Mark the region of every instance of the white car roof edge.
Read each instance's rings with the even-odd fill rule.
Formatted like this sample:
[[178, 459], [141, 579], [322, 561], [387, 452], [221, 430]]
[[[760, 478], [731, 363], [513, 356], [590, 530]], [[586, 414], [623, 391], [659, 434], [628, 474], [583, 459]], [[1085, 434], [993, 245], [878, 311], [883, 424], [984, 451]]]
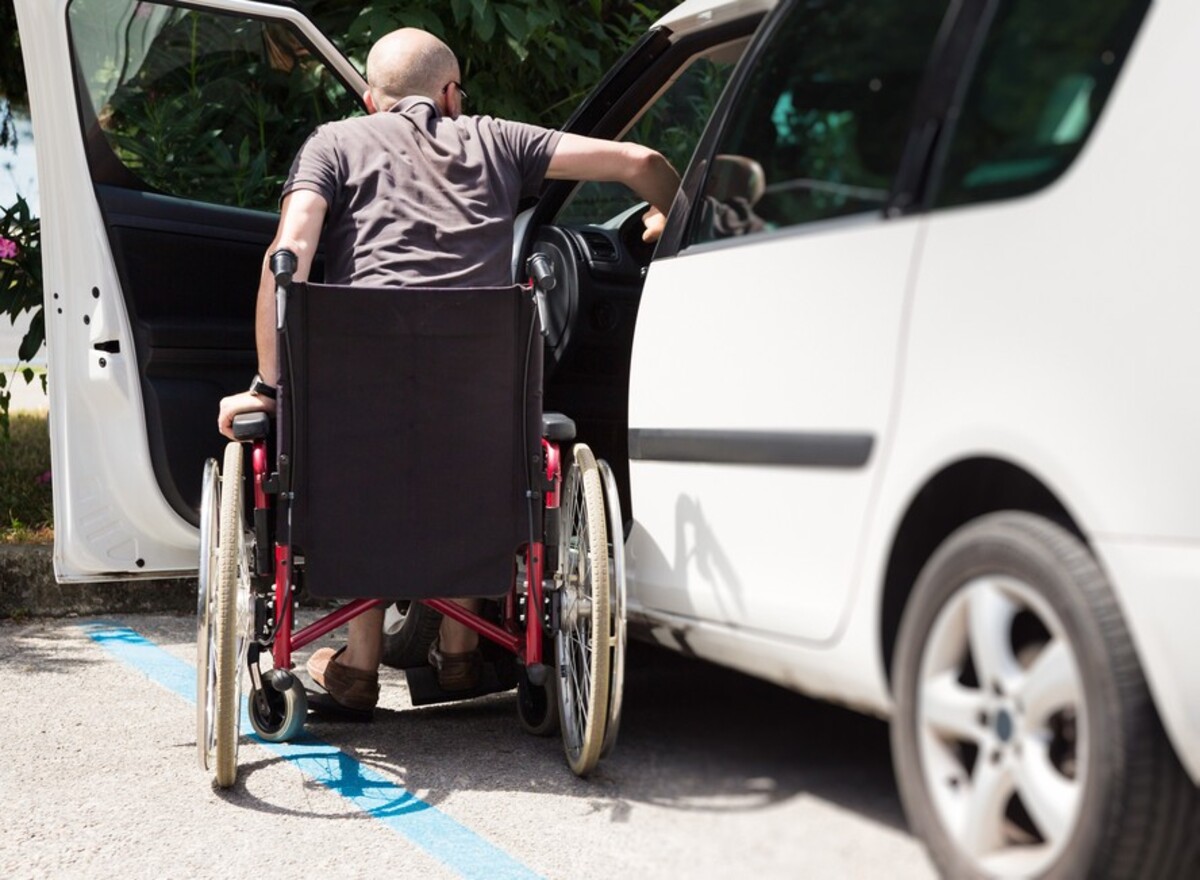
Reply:
[[674, 35], [681, 35], [760, 12], [770, 11], [777, 4], [777, 0], [686, 0], [658, 19], [652, 27], [667, 27]]

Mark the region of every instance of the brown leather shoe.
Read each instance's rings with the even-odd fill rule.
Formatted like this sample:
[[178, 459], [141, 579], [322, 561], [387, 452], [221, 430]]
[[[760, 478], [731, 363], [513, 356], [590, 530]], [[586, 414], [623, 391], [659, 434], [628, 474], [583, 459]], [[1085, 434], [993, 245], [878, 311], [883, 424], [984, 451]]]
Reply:
[[371, 712], [377, 704], [380, 691], [378, 671], [366, 672], [339, 663], [336, 658], [345, 650], [344, 646], [337, 650], [327, 647], [319, 649], [312, 654], [306, 664], [307, 671], [315, 683], [326, 690], [339, 705], [356, 712]]
[[452, 692], [472, 691], [479, 687], [482, 670], [482, 655], [478, 648], [462, 653], [446, 653], [441, 651], [438, 642], [434, 641], [429, 648], [428, 657], [429, 663], [437, 672], [438, 683], [443, 691]]

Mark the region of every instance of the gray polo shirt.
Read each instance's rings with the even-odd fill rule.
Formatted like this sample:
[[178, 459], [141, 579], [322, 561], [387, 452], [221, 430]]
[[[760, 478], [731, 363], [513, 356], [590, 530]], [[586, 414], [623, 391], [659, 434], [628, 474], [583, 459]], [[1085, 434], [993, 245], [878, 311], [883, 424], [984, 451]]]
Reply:
[[510, 284], [513, 222], [520, 198], [537, 194], [561, 133], [536, 126], [480, 116], [442, 117], [430, 99], [409, 96], [386, 112], [329, 123], [318, 128], [299, 149], [282, 194], [303, 188], [321, 194], [329, 205], [324, 235], [327, 283], [371, 285], [411, 284], [457, 286], [498, 286]]

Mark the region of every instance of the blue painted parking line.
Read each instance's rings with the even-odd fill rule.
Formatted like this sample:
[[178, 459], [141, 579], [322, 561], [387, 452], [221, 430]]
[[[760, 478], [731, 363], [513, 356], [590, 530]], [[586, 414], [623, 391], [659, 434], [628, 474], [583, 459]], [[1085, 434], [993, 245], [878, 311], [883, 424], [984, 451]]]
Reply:
[[[333, 746], [309, 736], [295, 743], [272, 743], [261, 740], [253, 732], [243, 703], [240, 731], [296, 767], [304, 775], [330, 789], [469, 880], [528, 880], [539, 875], [422, 799]], [[82, 625], [87, 635], [117, 659], [141, 672], [148, 678], [194, 704], [196, 700], [196, 670], [189, 664], [180, 660], [131, 629], [98, 622]]]

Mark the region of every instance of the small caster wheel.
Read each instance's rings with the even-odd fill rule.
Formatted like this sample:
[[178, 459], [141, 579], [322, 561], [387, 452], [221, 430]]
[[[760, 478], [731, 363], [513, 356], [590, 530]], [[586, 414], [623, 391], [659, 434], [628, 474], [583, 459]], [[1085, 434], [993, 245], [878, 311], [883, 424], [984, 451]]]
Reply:
[[551, 736], [559, 732], [559, 709], [554, 674], [547, 676], [544, 685], [537, 685], [532, 683], [524, 668], [520, 668], [517, 674], [517, 701], [518, 717], [523, 730], [528, 733], [537, 736]]
[[289, 687], [281, 691], [269, 685], [252, 691], [248, 704], [250, 721], [254, 730], [261, 739], [270, 742], [285, 742], [291, 740], [303, 729], [307, 714], [307, 698], [303, 685], [294, 677]]

